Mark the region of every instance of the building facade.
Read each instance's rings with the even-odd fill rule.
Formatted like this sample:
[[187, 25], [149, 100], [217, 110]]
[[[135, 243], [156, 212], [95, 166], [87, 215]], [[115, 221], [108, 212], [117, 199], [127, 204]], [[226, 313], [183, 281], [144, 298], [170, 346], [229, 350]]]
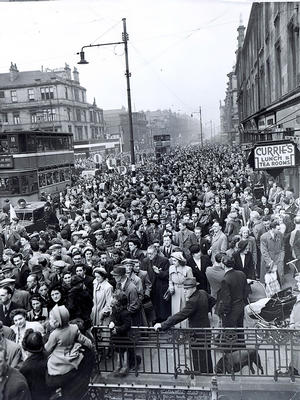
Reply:
[[64, 68], [52, 70], [47, 69], [39, 71], [19, 71], [16, 65], [12, 63], [9, 72], [0, 74], [0, 131], [25, 130], [38, 129], [47, 131], [66, 132], [73, 133], [75, 143], [78, 142], [93, 140], [104, 140], [104, 127], [103, 110], [97, 107], [95, 100], [93, 104], [89, 104], [86, 99], [86, 89], [80, 85], [79, 74], [75, 67], [72, 73], [70, 67], [66, 64]]
[[228, 143], [235, 144], [239, 143], [239, 130], [238, 132], [239, 119], [237, 99], [237, 79], [234, 71], [235, 67], [234, 66], [232, 71], [227, 75], [228, 79], [225, 99], [224, 100], [224, 106], [220, 101], [220, 120], [221, 132], [220, 130], [221, 138], [222, 143]]
[[295, 132], [300, 129], [300, 113], [299, 109], [300, 97], [300, 67], [299, 62], [300, 48], [299, 35], [300, 17], [299, 2], [268, 2], [264, 3], [253, 3], [245, 37], [243, 44], [239, 46], [235, 73], [237, 77], [239, 118], [242, 130], [248, 132], [269, 131], [275, 133], [279, 131], [290, 131]]
[[[237, 80], [237, 97], [239, 117], [239, 125], [241, 142], [247, 147], [261, 141], [270, 141], [286, 139], [291, 139], [299, 145], [300, 135], [300, 52], [299, 30], [300, 24], [300, 2], [267, 2], [263, 3], [253, 3], [244, 40], [240, 40], [237, 55], [235, 73]], [[295, 192], [299, 193], [299, 168], [296, 166], [291, 168], [284, 168], [278, 178], [284, 186], [290, 186], [294, 188]]]
[[[122, 151], [126, 153], [130, 153], [130, 135], [128, 113], [125, 107], [120, 108], [120, 109], [104, 110], [105, 129], [106, 137], [112, 139], [120, 141], [122, 147]], [[134, 139], [134, 144], [136, 152], [145, 152], [149, 145], [150, 141], [148, 133], [146, 116], [144, 112], [140, 111], [141, 112], [132, 112], [133, 131]]]

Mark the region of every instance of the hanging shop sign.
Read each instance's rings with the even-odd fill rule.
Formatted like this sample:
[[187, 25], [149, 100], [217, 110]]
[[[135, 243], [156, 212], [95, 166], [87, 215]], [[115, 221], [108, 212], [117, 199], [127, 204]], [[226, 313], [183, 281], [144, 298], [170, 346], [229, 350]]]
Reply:
[[264, 169], [280, 168], [293, 167], [296, 165], [296, 147], [295, 143], [291, 142], [269, 142], [265, 144], [256, 144], [253, 151], [254, 155], [254, 168], [259, 170]]

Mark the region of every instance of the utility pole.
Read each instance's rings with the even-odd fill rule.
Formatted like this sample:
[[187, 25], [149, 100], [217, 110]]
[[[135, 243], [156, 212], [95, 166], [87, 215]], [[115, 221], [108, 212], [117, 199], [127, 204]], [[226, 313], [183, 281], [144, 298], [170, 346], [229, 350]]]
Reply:
[[128, 36], [126, 28], [126, 18], [122, 18], [123, 24], [123, 30], [122, 39], [124, 43], [125, 57], [126, 69], [125, 76], [126, 74], [127, 90], [128, 112], [129, 125], [130, 141], [131, 163], [131, 169], [132, 183], [135, 184], [136, 182], [135, 158], [134, 140], [133, 129], [132, 111], [131, 102], [130, 79], [131, 74], [130, 74], [129, 70], [128, 51], [128, 46], [127, 42], [128, 40]]
[[200, 120], [200, 139], [201, 147], [203, 147], [203, 136], [202, 121], [202, 117], [201, 106], [199, 106], [199, 110], [197, 113], [196, 111], [191, 113], [191, 117], [193, 117], [193, 114], [199, 114]]
[[202, 119], [201, 106], [199, 106], [200, 123], [200, 139], [201, 147], [203, 147], [203, 138], [202, 123]]
[[92, 44], [83, 46], [78, 54], [80, 55], [80, 60], [77, 64], [89, 64], [85, 59], [85, 54], [84, 49], [86, 48], [106, 46], [123, 44], [124, 48], [126, 69], [125, 75], [126, 77], [127, 89], [128, 113], [129, 130], [130, 138], [130, 143], [131, 165], [131, 171], [132, 183], [135, 184], [136, 182], [135, 156], [135, 154], [133, 128], [132, 110], [131, 103], [130, 80], [131, 75], [129, 71], [128, 50], [128, 45], [127, 43], [129, 39], [126, 28], [126, 18], [122, 18], [123, 24], [122, 41], [118, 42], [112, 42], [96, 44]]

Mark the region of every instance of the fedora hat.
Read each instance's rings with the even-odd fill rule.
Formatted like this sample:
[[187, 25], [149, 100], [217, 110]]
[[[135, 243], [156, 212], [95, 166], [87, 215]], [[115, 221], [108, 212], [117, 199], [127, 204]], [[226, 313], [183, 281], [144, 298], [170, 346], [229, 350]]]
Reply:
[[22, 347], [27, 351], [31, 353], [39, 353], [43, 351], [44, 349], [44, 345], [42, 336], [40, 332], [35, 332], [31, 329], [30, 329], [28, 330], [27, 330], [24, 336], [22, 343]]
[[29, 275], [37, 274], [42, 272], [42, 266], [39, 264], [35, 264], [37, 265], [33, 265], [31, 269], [31, 273], [30, 271]]
[[16, 280], [17, 279], [8, 278], [6, 278], [0, 281], [0, 287], [9, 286], [13, 284], [15, 284]]
[[7, 272], [11, 272], [13, 271], [15, 267], [13, 265], [9, 264], [4, 266], [3, 265], [2, 271], [3, 273]]
[[238, 247], [239, 251], [242, 251], [246, 249], [244, 248], [246, 248], [248, 244], [248, 240], [240, 240], [238, 243]]
[[116, 265], [113, 267], [113, 271], [111, 273], [112, 276], [124, 276], [126, 274], [126, 270], [125, 266], [121, 265]]
[[197, 286], [197, 283], [196, 278], [192, 277], [191, 278], [187, 278], [184, 280], [183, 285], [184, 289], [187, 289], [192, 288]]
[[149, 219], [147, 223], [147, 225], [150, 225], [152, 223], [156, 225], [159, 225], [160, 224], [159, 221], [158, 221], [154, 219]]
[[123, 259], [125, 260], [121, 261], [121, 264], [124, 265], [129, 265], [133, 266], [135, 265], [135, 261], [131, 259]]

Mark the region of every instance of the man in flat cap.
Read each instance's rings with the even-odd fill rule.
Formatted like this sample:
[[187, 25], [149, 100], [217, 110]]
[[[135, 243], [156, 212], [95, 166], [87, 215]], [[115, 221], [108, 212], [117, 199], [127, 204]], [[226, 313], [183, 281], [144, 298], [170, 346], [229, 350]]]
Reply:
[[[207, 293], [203, 290], [197, 290], [197, 281], [193, 276], [192, 278], [186, 278], [183, 283], [186, 300], [186, 305], [181, 311], [171, 316], [165, 321], [154, 325], [155, 330], [161, 330], [165, 331], [188, 318], [189, 328], [209, 328], [210, 324], [208, 316], [209, 308], [209, 302]], [[191, 341], [191, 348], [193, 364], [190, 369], [196, 374], [203, 373], [211, 373], [213, 372], [210, 348], [211, 335], [209, 330], [204, 330], [200, 332], [196, 331], [193, 332], [193, 337]]]

